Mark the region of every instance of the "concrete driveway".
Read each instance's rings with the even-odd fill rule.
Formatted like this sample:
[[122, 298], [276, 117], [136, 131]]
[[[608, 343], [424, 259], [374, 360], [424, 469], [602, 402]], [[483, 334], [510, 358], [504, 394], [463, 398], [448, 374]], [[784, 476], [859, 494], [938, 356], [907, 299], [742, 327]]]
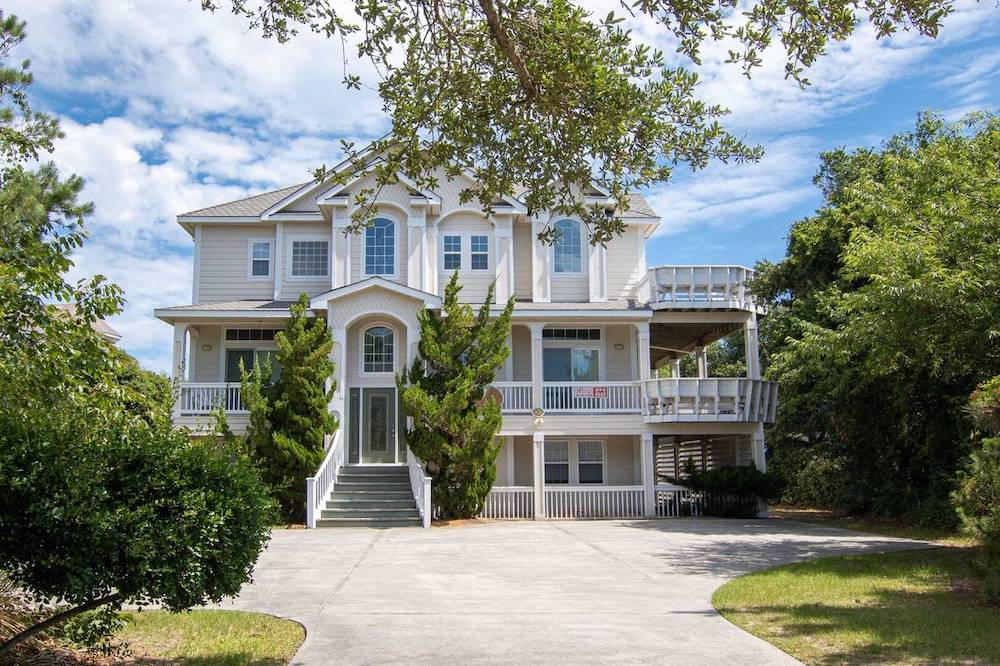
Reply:
[[711, 608], [710, 594], [726, 580], [752, 570], [825, 555], [923, 547], [927, 544], [779, 520], [671, 520], [646, 521], [486, 522], [428, 529], [402, 528], [381, 530], [358, 528], [276, 531], [256, 570], [255, 582], [225, 607], [260, 611], [295, 619], [305, 625], [308, 635], [293, 664], [470, 663], [551, 663], [788, 664], [797, 662], [777, 649], [731, 625]]

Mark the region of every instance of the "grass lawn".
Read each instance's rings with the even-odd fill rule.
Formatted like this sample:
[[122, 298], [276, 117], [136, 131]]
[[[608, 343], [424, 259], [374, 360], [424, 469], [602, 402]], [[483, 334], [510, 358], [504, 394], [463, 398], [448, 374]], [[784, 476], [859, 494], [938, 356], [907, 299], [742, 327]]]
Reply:
[[126, 641], [133, 653], [130, 663], [178, 664], [188, 666], [216, 665], [223, 666], [249, 665], [260, 666], [283, 665], [288, 663], [304, 639], [304, 631], [299, 623], [262, 614], [221, 610], [198, 610], [176, 614], [163, 611], [146, 610], [128, 613], [129, 625], [115, 637]]
[[830, 510], [780, 505], [774, 505], [768, 508], [770, 517], [808, 522], [857, 531], [874, 533], [895, 537], [929, 541], [945, 545], [972, 545], [972, 541], [955, 529], [934, 528], [917, 526], [897, 520], [869, 517], [855, 517], [843, 515]]
[[968, 547], [948, 547], [928, 550], [836, 557], [788, 565], [743, 576], [724, 585], [713, 595], [713, 604], [730, 621], [808, 664], [898, 663], [903, 664], [942, 663], [1000, 664], [1000, 609], [987, 607], [978, 597], [971, 562], [976, 550]]

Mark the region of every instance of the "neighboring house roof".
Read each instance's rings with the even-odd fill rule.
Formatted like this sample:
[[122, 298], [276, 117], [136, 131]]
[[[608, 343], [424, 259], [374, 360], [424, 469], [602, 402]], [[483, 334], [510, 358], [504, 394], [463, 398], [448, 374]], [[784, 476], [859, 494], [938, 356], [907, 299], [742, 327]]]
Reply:
[[[115, 344], [121, 339], [122, 335], [113, 328], [104, 319], [98, 319], [91, 323], [91, 328], [109, 342]], [[53, 305], [58, 309], [66, 313], [71, 317], [76, 317], [76, 305], [71, 303], [58, 303]]]
[[643, 195], [637, 194], [630, 194], [623, 210], [616, 210], [616, 216], [626, 218], [635, 218], [642, 217], [657, 218], [659, 217]]
[[154, 316], [169, 323], [179, 319], [204, 319], [232, 317], [267, 318], [289, 317], [289, 310], [294, 301], [254, 300], [238, 300], [234, 301], [203, 303], [160, 308], [154, 310]]
[[306, 184], [305, 182], [295, 185], [216, 205], [184, 213], [180, 217], [191, 216], [218, 217], [241, 216], [258, 216], [271, 207]]

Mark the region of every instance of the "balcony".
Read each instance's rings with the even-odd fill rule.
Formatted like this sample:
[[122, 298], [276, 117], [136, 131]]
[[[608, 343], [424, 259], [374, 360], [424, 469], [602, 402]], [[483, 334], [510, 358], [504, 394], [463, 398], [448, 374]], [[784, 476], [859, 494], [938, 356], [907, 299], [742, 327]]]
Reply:
[[754, 299], [744, 284], [753, 276], [753, 270], [742, 266], [694, 266], [664, 265], [650, 268], [638, 287], [641, 300], [646, 300], [653, 310], [670, 309], [693, 310], [718, 309], [760, 311]]
[[175, 408], [175, 416], [204, 416], [210, 414], [219, 407], [223, 408], [227, 413], [246, 413], [240, 393], [240, 383], [231, 383], [185, 382], [180, 384], [178, 398]]

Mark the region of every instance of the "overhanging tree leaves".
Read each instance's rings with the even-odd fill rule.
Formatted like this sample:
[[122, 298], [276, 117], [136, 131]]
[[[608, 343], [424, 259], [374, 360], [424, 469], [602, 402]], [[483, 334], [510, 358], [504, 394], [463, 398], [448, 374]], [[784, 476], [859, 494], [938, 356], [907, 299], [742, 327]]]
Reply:
[[[835, 151], [825, 154], [818, 180], [827, 202], [815, 215], [792, 225], [786, 258], [775, 265], [759, 264], [755, 290], [771, 303], [762, 332], [770, 363], [769, 375], [783, 386], [777, 422], [770, 439], [775, 466], [787, 475], [793, 499], [831, 503], [856, 512], [910, 513], [923, 520], [949, 521], [953, 515], [946, 501], [957, 469], [971, 447], [971, 426], [964, 410], [968, 395], [978, 383], [1000, 373], [1000, 132], [1000, 120], [988, 114], [972, 114], [959, 124], [948, 124], [935, 115], [922, 115], [913, 131], [893, 138], [880, 150]], [[827, 489], [824, 498], [811, 494], [821, 486]]]
[[[952, 0], [804, 0], [758, 0], [743, 4], [730, 0], [709, 3], [686, 0], [639, 0], [620, 4], [625, 13], [654, 20], [678, 49], [681, 65], [636, 40], [613, 12], [597, 18], [570, 0], [353, 0], [354, 20], [328, 0], [200, 0], [203, 8], [213, 11], [227, 6], [269, 36], [285, 42], [303, 28], [343, 40], [357, 38], [358, 58], [371, 62], [380, 76], [377, 88], [392, 122], [391, 133], [373, 143], [371, 153], [383, 156], [375, 168], [376, 187], [359, 192], [354, 232], [367, 222], [378, 186], [394, 182], [399, 171], [421, 186], [433, 189], [440, 178], [470, 172], [475, 182], [462, 193], [466, 200], [477, 199], [488, 211], [500, 196], [520, 195], [531, 210], [580, 215], [589, 225], [592, 242], [605, 242], [625, 230], [620, 220], [582, 202], [579, 189], [595, 183], [620, 202], [643, 187], [667, 180], [680, 162], [697, 169], [714, 160], [756, 160], [761, 153], [724, 130], [718, 121], [726, 109], [701, 102], [695, 94], [696, 76], [685, 63], [696, 63], [705, 44], [729, 48], [728, 61], [748, 72], [762, 64], [765, 51], [773, 46], [786, 57], [786, 75], [805, 84], [804, 70], [822, 54], [831, 40], [845, 40], [863, 21], [872, 24], [879, 38], [909, 28], [934, 37]], [[345, 143], [346, 154], [357, 166], [371, 157]], [[359, 89], [363, 80], [347, 71], [346, 52], [344, 84]], [[554, 238], [551, 226], [541, 233], [544, 241]]]
[[476, 315], [469, 305], [459, 303], [460, 285], [456, 271], [446, 287], [440, 315], [426, 308], [418, 314], [420, 325], [419, 356], [408, 370], [396, 377], [405, 413], [413, 420], [406, 434], [408, 446], [424, 462], [433, 481], [434, 500], [444, 518], [468, 518], [478, 516], [496, 477], [495, 461], [500, 448], [497, 437], [502, 421], [500, 404], [483, 400], [485, 387], [494, 380], [496, 371], [505, 361], [509, 352], [506, 341], [515, 299], [509, 299], [503, 312], [493, 319], [490, 314], [494, 299], [493, 284]]

